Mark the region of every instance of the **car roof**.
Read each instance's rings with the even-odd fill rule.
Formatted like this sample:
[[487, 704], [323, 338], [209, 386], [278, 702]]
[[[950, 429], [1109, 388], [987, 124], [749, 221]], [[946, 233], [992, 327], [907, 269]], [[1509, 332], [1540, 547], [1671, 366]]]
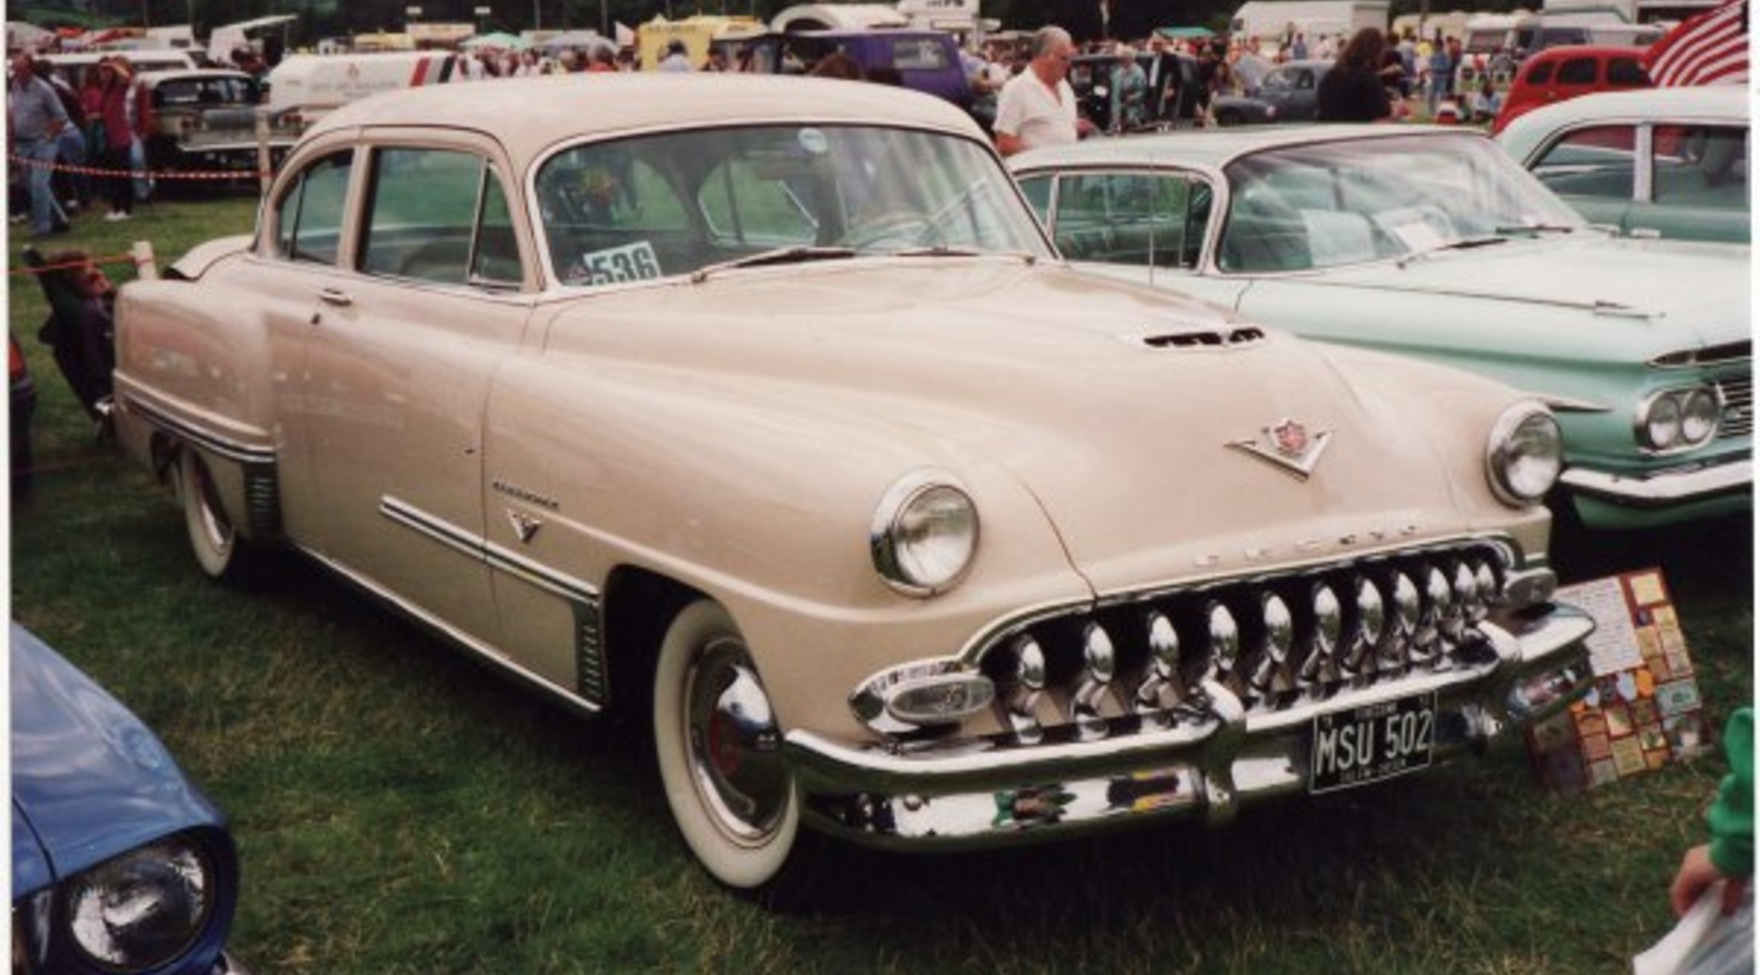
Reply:
[[156, 82], [171, 80], [218, 78], [242, 78], [249, 79], [249, 75], [241, 70], [221, 68], [170, 68], [138, 71], [136, 77], [144, 81], [150, 80]]
[[497, 139], [516, 156], [528, 157], [563, 139], [661, 129], [762, 123], [861, 124], [937, 129], [982, 139], [982, 132], [967, 114], [944, 100], [899, 87], [832, 79], [718, 73], [704, 74], [633, 73], [627, 74], [574, 74], [405, 88], [353, 102], [327, 114], [308, 134], [365, 126], [451, 127], [481, 131]]
[[1627, 45], [1553, 45], [1533, 54], [1524, 62], [1524, 66], [1536, 60], [1559, 60], [1572, 57], [1593, 56], [1598, 58], [1629, 57], [1642, 57], [1646, 48]]
[[1563, 124], [1626, 121], [1703, 121], [1748, 123], [1749, 115], [1749, 95], [1744, 85], [1704, 86], [1633, 89], [1591, 93], [1534, 109], [1512, 120], [1498, 136], [1498, 141], [1520, 159], [1537, 143]]
[[1477, 130], [1416, 124], [1354, 123], [1325, 123], [1230, 127], [1217, 129], [1191, 130], [1087, 140], [1076, 145], [1034, 150], [1009, 158], [1010, 165], [1020, 170], [1075, 165], [1118, 165], [1151, 166], [1159, 160], [1202, 166], [1218, 170], [1238, 156], [1264, 150], [1312, 143], [1420, 135], [1465, 137], [1477, 134]]

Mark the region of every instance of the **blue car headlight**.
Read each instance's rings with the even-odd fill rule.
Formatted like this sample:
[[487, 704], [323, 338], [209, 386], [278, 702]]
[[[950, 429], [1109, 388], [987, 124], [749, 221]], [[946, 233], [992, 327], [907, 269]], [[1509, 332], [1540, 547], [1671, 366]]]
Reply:
[[66, 922], [72, 942], [80, 952], [106, 970], [118, 971], [159, 969], [192, 949], [213, 916], [217, 898], [216, 874], [210, 859], [200, 847], [186, 839], [171, 837], [112, 859], [70, 879], [65, 888]]

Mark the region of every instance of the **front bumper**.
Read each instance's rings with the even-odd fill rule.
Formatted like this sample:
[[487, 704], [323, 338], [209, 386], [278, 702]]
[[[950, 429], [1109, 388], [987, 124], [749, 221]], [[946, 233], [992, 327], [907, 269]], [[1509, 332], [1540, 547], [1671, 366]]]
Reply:
[[1618, 505], [1642, 509], [1653, 509], [1714, 499], [1751, 492], [1753, 477], [1751, 458], [1743, 455], [1697, 467], [1673, 469], [1642, 476], [1630, 476], [1578, 467], [1570, 467], [1560, 476], [1560, 484], [1570, 491]]
[[1208, 707], [1175, 716], [1169, 727], [1137, 730], [1121, 736], [1028, 745], [999, 738], [888, 747], [844, 745], [808, 731], [791, 731], [784, 740], [809, 825], [852, 842], [892, 848], [949, 849], [990, 847], [1180, 817], [1201, 817], [1214, 826], [1227, 823], [1241, 805], [1309, 790], [1311, 736], [1316, 719], [1419, 694], [1435, 693], [1437, 722], [1431, 758], [1437, 763], [1483, 745], [1504, 732], [1554, 713], [1587, 692], [1592, 681], [1584, 642], [1595, 624], [1571, 606], [1551, 605], [1535, 615], [1483, 625], [1495, 656], [1481, 664], [1412, 675], [1391, 684], [1344, 690], [1274, 711], [1249, 711], [1227, 690], [1211, 684]]

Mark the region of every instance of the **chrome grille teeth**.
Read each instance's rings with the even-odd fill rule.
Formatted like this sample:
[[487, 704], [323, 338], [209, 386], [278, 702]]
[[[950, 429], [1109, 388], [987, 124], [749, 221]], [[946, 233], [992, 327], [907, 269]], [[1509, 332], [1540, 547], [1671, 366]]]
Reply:
[[1180, 657], [1180, 644], [1177, 630], [1170, 619], [1161, 611], [1151, 611], [1146, 618], [1146, 630], [1149, 659], [1144, 678], [1139, 685], [1135, 699], [1135, 710], [1142, 715], [1157, 715], [1178, 702], [1180, 691], [1178, 684]]
[[1091, 622], [1085, 627], [1084, 644], [1084, 667], [1081, 680], [1071, 697], [1069, 720], [1078, 726], [1084, 738], [1104, 737], [1107, 732], [1107, 723], [1103, 713], [1104, 698], [1109, 690], [1116, 671], [1116, 652], [1110, 637], [1101, 625]]
[[1502, 556], [1489, 545], [1465, 545], [1454, 548], [1391, 554], [1348, 567], [1328, 567], [1212, 582], [1201, 587], [1105, 601], [1088, 611], [1044, 618], [1014, 632], [982, 665], [998, 687], [996, 714], [1024, 745], [1046, 740], [1093, 739], [1177, 726], [1209, 715], [1206, 685], [1221, 687], [1251, 711], [1278, 711], [1302, 699], [1323, 700], [1344, 690], [1386, 684], [1418, 671], [1480, 666], [1487, 646], [1478, 626], [1504, 598]]

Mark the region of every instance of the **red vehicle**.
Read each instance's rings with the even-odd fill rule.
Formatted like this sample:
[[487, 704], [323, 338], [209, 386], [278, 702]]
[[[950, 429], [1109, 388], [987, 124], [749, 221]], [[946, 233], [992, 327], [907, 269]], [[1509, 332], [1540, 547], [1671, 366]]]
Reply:
[[1645, 48], [1626, 46], [1567, 45], [1549, 48], [1535, 54], [1523, 63], [1490, 132], [1495, 135], [1512, 120], [1533, 109], [1598, 91], [1654, 87], [1641, 62]]

